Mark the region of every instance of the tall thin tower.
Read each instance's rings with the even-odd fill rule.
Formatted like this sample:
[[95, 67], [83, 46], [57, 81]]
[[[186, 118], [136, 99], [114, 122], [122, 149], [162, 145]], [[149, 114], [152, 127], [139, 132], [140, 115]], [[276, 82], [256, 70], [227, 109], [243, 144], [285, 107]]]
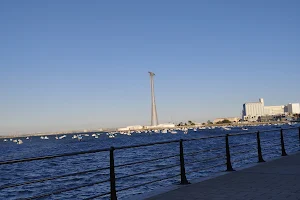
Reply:
[[149, 72], [150, 76], [151, 93], [151, 104], [152, 102], [151, 107], [151, 126], [157, 126], [158, 124], [157, 112], [156, 107], [155, 99], [154, 88], [154, 78], [155, 74], [153, 72]]

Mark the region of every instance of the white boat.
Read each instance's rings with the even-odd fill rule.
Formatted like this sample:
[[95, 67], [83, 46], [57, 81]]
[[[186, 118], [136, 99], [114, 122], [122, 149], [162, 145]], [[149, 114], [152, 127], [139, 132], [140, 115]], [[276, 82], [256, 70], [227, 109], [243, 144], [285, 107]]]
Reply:
[[2, 141], [6, 142], [9, 140], [5, 139]]
[[13, 141], [11, 138], [10, 141]]
[[244, 127], [241, 129], [247, 131], [249, 129], [245, 127]]
[[80, 141], [81, 141], [83, 137], [80, 135], [76, 138]]
[[22, 144], [24, 142], [20, 139], [18, 139], [17, 144]]
[[222, 129], [227, 130], [231, 130], [231, 128], [226, 127], [222, 127]]
[[19, 141], [17, 140], [13, 140], [13, 142], [17, 143]]
[[59, 139], [60, 139], [66, 138], [66, 135], [62, 135], [64, 136], [60, 136]]
[[75, 139], [79, 137], [77, 135], [73, 135], [72, 139]]
[[198, 131], [197, 128], [194, 128], [193, 131], [196, 132]]
[[44, 139], [44, 136], [41, 136], [40, 139]]
[[172, 132], [171, 130], [171, 134], [177, 134], [177, 131], [173, 130]]
[[46, 140], [50, 139], [46, 136], [43, 138]]
[[58, 140], [59, 139], [56, 135], [55, 139]]
[[30, 137], [26, 137], [26, 140], [30, 139], [28, 138]]
[[114, 138], [115, 136], [111, 134], [110, 136], [109, 134], [109, 138]]
[[188, 133], [187, 129], [185, 132], [184, 130], [184, 134], [188, 134]]
[[92, 134], [92, 137], [98, 136], [96, 134]]
[[89, 137], [89, 134], [85, 134], [84, 136]]
[[162, 133], [168, 133], [168, 131], [169, 130], [165, 129], [160, 132]]

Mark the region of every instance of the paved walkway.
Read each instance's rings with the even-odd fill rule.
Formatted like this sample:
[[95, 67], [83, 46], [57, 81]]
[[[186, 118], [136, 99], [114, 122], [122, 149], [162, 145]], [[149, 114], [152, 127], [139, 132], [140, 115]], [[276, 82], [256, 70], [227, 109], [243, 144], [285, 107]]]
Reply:
[[204, 181], [180, 187], [180, 188], [146, 199], [149, 200], [224, 200], [222, 199], [231, 200], [265, 200], [269, 199], [280, 200], [300, 200], [300, 153], [291, 155], [275, 160], [259, 164], [253, 167], [239, 171], [232, 172], [227, 174]]

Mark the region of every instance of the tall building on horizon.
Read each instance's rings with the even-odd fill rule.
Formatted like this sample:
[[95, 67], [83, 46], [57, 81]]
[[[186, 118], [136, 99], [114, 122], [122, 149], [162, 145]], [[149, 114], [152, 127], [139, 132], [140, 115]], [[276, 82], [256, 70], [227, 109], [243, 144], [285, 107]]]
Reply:
[[151, 126], [157, 126], [158, 124], [157, 112], [156, 107], [155, 99], [154, 88], [154, 78], [155, 74], [153, 72], [149, 72], [150, 76], [151, 93]]
[[266, 116], [270, 116], [283, 115], [288, 113], [291, 114], [296, 114], [300, 113], [300, 104], [298, 103], [291, 103], [287, 105], [279, 105], [267, 106], [264, 104], [264, 100], [261, 98], [260, 97], [259, 102], [247, 103], [243, 104], [243, 120], [250, 121], [257, 121], [259, 117]]

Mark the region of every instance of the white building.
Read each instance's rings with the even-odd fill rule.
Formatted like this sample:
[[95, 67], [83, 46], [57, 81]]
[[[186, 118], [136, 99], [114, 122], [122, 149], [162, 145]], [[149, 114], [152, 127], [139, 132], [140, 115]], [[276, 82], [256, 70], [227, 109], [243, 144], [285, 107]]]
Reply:
[[133, 126], [128, 126], [124, 128], [119, 128], [118, 131], [124, 131], [135, 130], [139, 130], [145, 128], [143, 126], [139, 125], [135, 125]]
[[260, 101], [258, 102], [247, 103], [243, 104], [243, 120], [252, 121], [257, 121], [258, 117], [263, 116], [264, 114], [264, 101], [262, 98], [258, 100]]
[[284, 114], [284, 107], [286, 106], [282, 105], [279, 105], [281, 106], [265, 106], [264, 109], [264, 115], [280, 115]]
[[293, 114], [300, 114], [300, 104], [298, 103], [290, 103], [287, 105], [288, 113]]
[[128, 131], [130, 130], [126, 127], [124, 128], [119, 128], [116, 130], [121, 131]]
[[243, 120], [250, 121], [257, 121], [258, 117], [263, 116], [282, 115], [286, 113], [287, 112], [291, 114], [300, 114], [300, 104], [298, 103], [291, 103], [286, 106], [282, 105], [276, 106], [266, 106], [264, 105], [264, 101], [262, 98], [258, 100], [260, 102], [248, 103], [243, 104]]
[[162, 128], [174, 128], [175, 126], [175, 124], [169, 123], [163, 123], [165, 124], [160, 124], [157, 126], [155, 127]]

